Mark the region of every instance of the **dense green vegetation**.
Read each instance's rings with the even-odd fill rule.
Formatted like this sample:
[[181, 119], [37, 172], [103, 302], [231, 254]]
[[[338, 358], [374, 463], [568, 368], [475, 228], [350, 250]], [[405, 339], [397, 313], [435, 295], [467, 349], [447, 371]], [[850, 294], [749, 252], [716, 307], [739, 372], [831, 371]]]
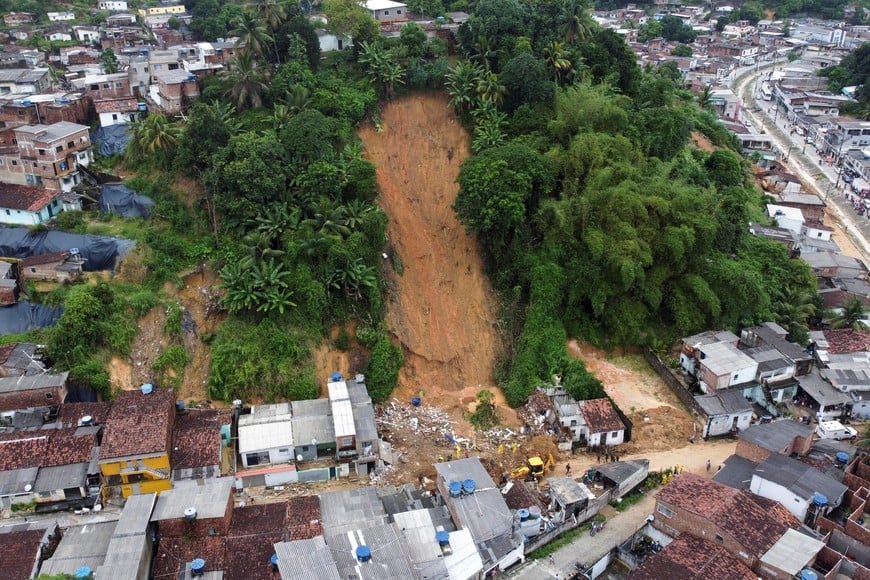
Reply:
[[[762, 198], [752, 185], [734, 137], [705, 110], [703, 101], [682, 88], [674, 65], [643, 71], [619, 35], [594, 25], [582, 0], [477, 0], [470, 20], [458, 29], [458, 54], [449, 67], [445, 41], [427, 38], [418, 25], [405, 26], [399, 38], [380, 38], [376, 24], [351, 0], [328, 0], [323, 4], [333, 31], [355, 36], [355, 48], [321, 60], [313, 26], [296, 5], [266, 0], [247, 6], [199, 0], [188, 5], [194, 13], [193, 31], [207, 39], [235, 33], [246, 43], [236, 63], [204, 84], [201, 101], [190, 108], [184, 122], [154, 114], [137, 125], [124, 163], [140, 175], [130, 185], [158, 200], [152, 219], [127, 221], [70, 214], [61, 219], [72, 230], [125, 235], [141, 242], [120, 276], [142, 285], [103, 284], [65, 288], [54, 299], [67, 305], [59, 326], [47, 332], [50, 355], [82, 381], [104, 391], [109, 381], [100, 367], [110, 354], [128, 352], [138, 318], [158, 303], [167, 308], [167, 346], [152, 369], [164, 384], [176, 382], [187, 361], [177, 308], [159, 289], [191, 265], [211, 262], [220, 273], [221, 305], [229, 315], [214, 334], [200, 337], [213, 346], [207, 396], [220, 399], [269, 400], [309, 398], [319, 394], [312, 353], [332, 325], [356, 320], [356, 340], [368, 351], [367, 382], [374, 401], [386, 400], [397, 382], [403, 355], [383, 327], [381, 253], [386, 245], [386, 217], [374, 202], [377, 192], [374, 167], [363, 156], [354, 130], [366, 117], [378, 123], [378, 102], [412, 90], [444, 89], [472, 135], [472, 155], [462, 166], [455, 209], [465, 225], [481, 240], [489, 272], [502, 302], [505, 353], [497, 377], [511, 405], [520, 405], [535, 387], [556, 377], [578, 398], [603, 397], [602, 385], [565, 352], [567, 336], [580, 336], [600, 345], [660, 345], [705, 328], [742, 326], [776, 318], [803, 341], [816, 289], [810, 270], [779, 245], [747, 235], [747, 221], [763, 219]], [[688, 43], [690, 34], [677, 21], [664, 21], [668, 36]], [[715, 150], [701, 150], [688, 144], [693, 131], [708, 139]], [[436, 12], [460, 3], [419, 2], [420, 9]], [[174, 182], [180, 177], [197, 182], [185, 193]]]
[[870, 43], [863, 43], [861, 46], [843, 58], [839, 65], [826, 68], [819, 70], [818, 74], [827, 78], [829, 90], [838, 93], [846, 86], [858, 86], [855, 96], [857, 103], [844, 105], [842, 109], [843, 113], [863, 119], [870, 119], [870, 71]]
[[[463, 222], [481, 239], [492, 278], [505, 299], [525, 308], [525, 320], [512, 320], [507, 361], [500, 366], [500, 381], [512, 406], [521, 404], [536, 385], [560, 374], [566, 386], [580, 397], [601, 396], [601, 385], [565, 353], [566, 336], [582, 336], [600, 345], [652, 345], [709, 327], [735, 327], [781, 317], [794, 293], [815, 293], [813, 276], [802, 262], [790, 260], [783, 247], [747, 234], [748, 220], [762, 214], [762, 198], [747, 179], [747, 165], [735, 151], [734, 140], [677, 83], [679, 77], [666, 67], [642, 72], [620, 38], [573, 14], [575, 3], [562, 5], [553, 18], [563, 26], [538, 27], [527, 6], [513, 0], [480, 1], [461, 38], [469, 62], [459, 62], [446, 77], [454, 105], [475, 128], [474, 155], [463, 163], [455, 208]], [[542, 64], [553, 73], [536, 79], [534, 90], [509, 90], [513, 64], [521, 58], [526, 72]], [[692, 130], [705, 134], [719, 149], [708, 153], [687, 146]], [[487, 40], [488, 30], [499, 30], [499, 34]], [[792, 337], [802, 338], [799, 323]]]

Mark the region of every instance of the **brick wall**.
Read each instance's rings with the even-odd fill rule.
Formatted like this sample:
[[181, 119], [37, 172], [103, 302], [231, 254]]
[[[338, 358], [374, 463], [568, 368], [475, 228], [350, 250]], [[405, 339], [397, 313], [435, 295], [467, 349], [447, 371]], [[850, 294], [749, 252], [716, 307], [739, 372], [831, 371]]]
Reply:
[[[751, 554], [751, 550], [708, 520], [673, 505], [657, 500], [655, 518], [653, 525], [666, 534], [670, 534], [669, 527], [681, 533], [688, 533], [721, 545], [750, 568], [754, 568], [759, 560]], [[672, 517], [667, 517], [657, 510], [660, 504], [673, 512]]]
[[760, 464], [767, 460], [772, 452], [755, 444], [743, 439], [738, 439], [735, 454], [738, 456], [753, 462]]

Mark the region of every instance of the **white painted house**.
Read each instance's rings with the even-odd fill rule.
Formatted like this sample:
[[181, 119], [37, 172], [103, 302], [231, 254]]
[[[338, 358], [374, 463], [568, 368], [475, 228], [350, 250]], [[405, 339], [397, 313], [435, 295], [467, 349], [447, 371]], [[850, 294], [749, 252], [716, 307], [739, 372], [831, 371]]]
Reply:
[[714, 394], [694, 396], [695, 402], [702, 411], [699, 415], [704, 424], [701, 435], [703, 438], [734, 433], [747, 429], [751, 426], [753, 411], [752, 405], [744, 398], [742, 389], [737, 389]]
[[33, 225], [40, 224], [52, 218], [63, 210], [60, 198], [61, 191], [50, 191], [44, 188], [4, 183], [0, 183], [0, 223], [19, 225]]
[[290, 403], [279, 403], [281, 404], [253, 406], [250, 414], [244, 414], [239, 417], [239, 435], [238, 446], [243, 465], [248, 467], [290, 462], [294, 461], [292, 427], [291, 423], [292, 415]]
[[847, 486], [805, 463], [778, 453], [772, 453], [765, 462], [758, 465], [753, 473], [749, 488], [755, 494], [780, 503], [801, 521], [805, 518], [810, 507], [817, 495], [824, 496], [825, 503], [819, 507], [824, 514], [837, 507], [842, 503]]
[[126, 0], [100, 0], [98, 7], [100, 10], [115, 11], [123, 12], [128, 10], [128, 4]]
[[758, 363], [749, 356], [730, 343], [726, 342], [698, 346], [698, 365], [697, 376], [700, 381], [700, 389], [706, 394], [714, 393], [718, 390], [752, 381], [757, 375]]
[[379, 22], [390, 22], [403, 20], [407, 20], [407, 6], [405, 4], [391, 0], [366, 0], [365, 7], [369, 12], [373, 18]]
[[624, 442], [625, 426], [608, 398], [600, 398], [577, 402], [581, 405], [580, 410], [585, 425], [586, 437], [589, 446], [615, 446]]
[[48, 12], [47, 14], [48, 20], [52, 22], [67, 21], [72, 21], [76, 19], [74, 12], [70, 11], [63, 12]]
[[131, 123], [138, 120], [143, 111], [140, 111], [138, 100], [134, 98], [122, 98], [118, 99], [109, 99], [94, 101], [94, 107], [99, 116], [101, 127], [106, 127], [114, 125]]
[[786, 229], [798, 235], [801, 235], [804, 227], [804, 217], [800, 209], [796, 208], [772, 204], [767, 205], [768, 214], [771, 219], [775, 220], [779, 227]]

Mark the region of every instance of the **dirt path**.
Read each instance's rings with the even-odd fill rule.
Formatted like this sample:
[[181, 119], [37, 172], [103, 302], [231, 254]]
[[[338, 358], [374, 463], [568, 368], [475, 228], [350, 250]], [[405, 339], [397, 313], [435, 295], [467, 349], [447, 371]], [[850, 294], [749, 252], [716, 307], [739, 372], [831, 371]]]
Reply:
[[368, 158], [375, 164], [382, 194], [380, 204], [390, 219], [388, 230], [392, 252], [396, 253], [403, 269], [387, 272], [391, 288], [388, 293], [386, 318], [389, 329], [405, 350], [405, 361], [395, 396], [404, 401], [422, 391], [427, 403], [454, 410], [472, 403], [477, 390], [484, 388], [494, 389], [493, 368], [499, 347], [494, 302], [476, 240], [468, 235], [452, 208], [458, 189], [456, 181], [461, 163], [469, 155], [467, 134], [455, 117], [445, 95], [416, 94], [387, 104], [381, 114], [381, 132], [370, 126], [360, 132]]

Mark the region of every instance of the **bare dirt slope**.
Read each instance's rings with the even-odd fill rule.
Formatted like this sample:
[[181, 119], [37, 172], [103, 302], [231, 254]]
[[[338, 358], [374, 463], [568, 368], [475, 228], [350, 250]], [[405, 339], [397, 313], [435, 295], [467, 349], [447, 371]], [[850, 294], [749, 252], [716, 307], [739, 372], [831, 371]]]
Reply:
[[382, 111], [380, 132], [370, 125], [360, 132], [368, 158], [375, 164], [382, 193], [380, 203], [389, 218], [390, 251], [397, 253], [403, 271], [389, 271], [390, 290], [387, 299], [387, 321], [389, 329], [405, 350], [405, 362], [395, 397], [406, 400], [422, 391], [427, 403], [453, 409], [472, 402], [479, 388], [494, 389], [493, 366], [498, 350], [495, 304], [476, 240], [468, 235], [452, 208], [458, 189], [456, 181], [461, 163], [468, 155], [468, 135], [455, 117], [446, 96], [433, 94], [416, 94], [390, 103]]

